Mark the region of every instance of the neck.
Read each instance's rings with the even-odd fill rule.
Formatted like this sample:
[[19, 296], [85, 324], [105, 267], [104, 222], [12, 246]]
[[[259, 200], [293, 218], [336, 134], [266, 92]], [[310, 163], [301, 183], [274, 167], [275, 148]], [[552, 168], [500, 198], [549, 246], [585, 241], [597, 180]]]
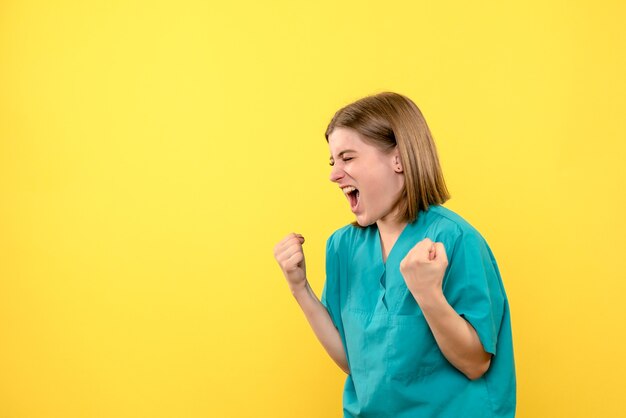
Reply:
[[388, 236], [399, 236], [402, 231], [407, 224], [406, 220], [401, 222], [396, 221], [393, 217], [386, 217], [380, 219], [376, 222], [378, 229], [381, 235]]

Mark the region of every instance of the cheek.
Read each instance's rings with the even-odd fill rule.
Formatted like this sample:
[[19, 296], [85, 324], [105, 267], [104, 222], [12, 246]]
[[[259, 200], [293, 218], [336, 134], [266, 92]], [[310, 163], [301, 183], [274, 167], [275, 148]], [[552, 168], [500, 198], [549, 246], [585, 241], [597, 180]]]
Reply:
[[369, 204], [375, 206], [383, 200], [385, 199], [385, 196], [388, 185], [383, 182], [380, 177], [374, 176], [368, 176], [367, 180], [362, 183], [363, 195], [367, 199]]
[[370, 205], [379, 206], [379, 205], [386, 206], [396, 199], [397, 193], [402, 189], [402, 178], [395, 173], [389, 173], [388, 171], [380, 170], [368, 177], [367, 186], [364, 194]]
[[358, 188], [360, 185], [367, 184], [369, 175], [368, 176], [367, 170], [363, 170], [356, 167], [350, 166], [352, 167], [344, 167], [343, 171], [347, 177], [354, 180]]

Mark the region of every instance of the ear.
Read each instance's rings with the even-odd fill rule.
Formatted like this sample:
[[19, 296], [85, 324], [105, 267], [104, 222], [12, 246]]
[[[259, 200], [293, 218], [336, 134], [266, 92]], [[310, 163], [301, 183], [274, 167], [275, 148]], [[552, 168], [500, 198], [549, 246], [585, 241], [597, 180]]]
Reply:
[[403, 172], [403, 168], [402, 164], [401, 159], [397, 150], [395, 151], [393, 155], [393, 168], [396, 173], [401, 173]]

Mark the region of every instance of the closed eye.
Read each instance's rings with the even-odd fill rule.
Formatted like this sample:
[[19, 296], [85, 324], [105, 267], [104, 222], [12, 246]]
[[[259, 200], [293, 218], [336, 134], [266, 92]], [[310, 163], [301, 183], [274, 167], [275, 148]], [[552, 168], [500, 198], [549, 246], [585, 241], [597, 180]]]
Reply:
[[[344, 157], [341, 159], [344, 163], [345, 162], [349, 161], [355, 158], [353, 157]], [[329, 164], [331, 167], [334, 166], [335, 161], [334, 160], [330, 160]]]

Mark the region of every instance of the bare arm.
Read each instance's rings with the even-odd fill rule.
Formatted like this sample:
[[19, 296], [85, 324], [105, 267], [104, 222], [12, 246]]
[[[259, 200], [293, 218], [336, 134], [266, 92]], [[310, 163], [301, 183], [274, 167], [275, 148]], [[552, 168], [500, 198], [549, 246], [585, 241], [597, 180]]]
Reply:
[[474, 328], [451, 307], [444, 295], [442, 289], [443, 276], [448, 265], [447, 255], [443, 243], [434, 243], [427, 237], [412, 248], [399, 266], [409, 289], [420, 307], [441, 351], [448, 361], [470, 379], [478, 379], [488, 370], [491, 360], [491, 354], [485, 351]]
[[292, 293], [300, 306], [316, 336], [329, 355], [340, 368], [346, 373], [350, 373], [345, 352], [339, 332], [335, 327], [328, 312], [319, 300], [311, 288], [307, 280], [306, 285], [297, 289], [292, 289]]
[[488, 370], [491, 360], [491, 354], [485, 351], [474, 328], [450, 306], [442, 292], [434, 292], [430, 294], [413, 295], [420, 307], [440, 349], [447, 360], [470, 379], [478, 379]]
[[306, 269], [303, 248], [304, 238], [301, 234], [291, 233], [276, 245], [274, 249], [274, 255], [282, 270], [291, 291], [301, 308], [319, 341], [333, 360], [344, 372], [349, 373], [347, 359], [340, 336], [327, 310], [317, 297], [311, 288], [306, 277]]

